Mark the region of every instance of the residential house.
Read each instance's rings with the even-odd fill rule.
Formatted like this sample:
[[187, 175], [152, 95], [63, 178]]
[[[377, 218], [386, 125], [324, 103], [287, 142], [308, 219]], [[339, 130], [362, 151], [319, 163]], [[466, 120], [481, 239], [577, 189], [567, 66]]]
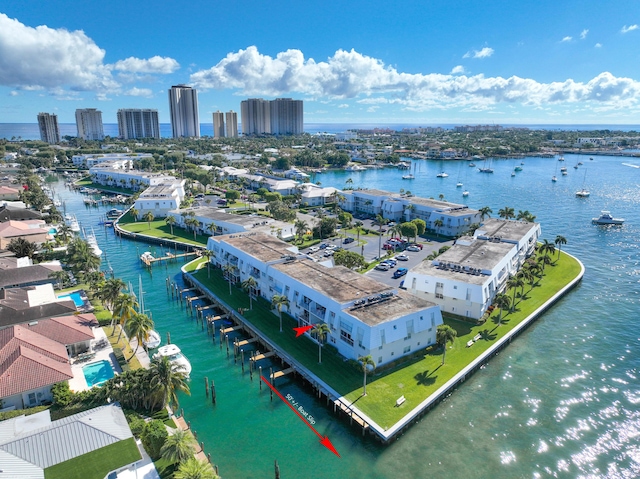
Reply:
[[39, 245], [54, 238], [49, 232], [49, 228], [46, 224], [44, 220], [28, 220], [20, 221], [8, 220], [10, 221], [0, 222], [0, 249], [7, 249], [7, 248], [12, 239], [20, 238]]

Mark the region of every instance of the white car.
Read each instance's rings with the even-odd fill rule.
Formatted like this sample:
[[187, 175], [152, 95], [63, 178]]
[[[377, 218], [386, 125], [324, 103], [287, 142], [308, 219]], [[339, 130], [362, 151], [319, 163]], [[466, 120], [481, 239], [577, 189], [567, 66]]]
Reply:
[[338, 246], [334, 244], [331, 244], [327, 245], [326, 249], [329, 250], [335, 250], [337, 247]]
[[376, 270], [385, 271], [389, 271], [390, 267], [388, 264], [384, 263], [379, 263], [375, 268]]
[[395, 256], [395, 259], [399, 261], [408, 261], [409, 259], [409, 257], [408, 256], [404, 254], [400, 254], [400, 255]]
[[310, 253], [314, 253], [320, 250], [321, 249], [317, 246], [313, 246], [309, 248], [308, 252]]
[[406, 251], [415, 252], [419, 252], [420, 250], [421, 249], [417, 246], [413, 245], [406, 247]]

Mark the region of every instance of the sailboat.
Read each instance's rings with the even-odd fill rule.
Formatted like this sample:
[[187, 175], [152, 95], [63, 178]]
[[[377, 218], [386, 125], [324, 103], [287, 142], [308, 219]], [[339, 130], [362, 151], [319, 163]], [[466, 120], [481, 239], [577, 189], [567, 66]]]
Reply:
[[459, 188], [463, 186], [463, 183], [462, 183], [460, 178], [461, 174], [461, 168], [459, 165], [458, 172], [458, 180], [456, 186], [456, 188]]
[[[155, 349], [160, 345], [161, 341], [161, 337], [159, 333], [155, 330], [151, 330], [148, 334], [148, 338], [143, 341], [144, 346], [148, 349]], [[139, 275], [139, 299], [138, 297], [139, 313], [141, 314], [145, 314], [144, 297], [144, 293], [142, 287], [142, 282], [141, 275]], [[131, 284], [129, 284], [129, 290], [133, 292], [133, 288]], [[151, 313], [148, 314], [151, 316]]]
[[586, 168], [585, 170], [585, 174], [584, 176], [582, 188], [578, 191], [576, 193], [576, 197], [585, 198], [590, 196], [590, 192], [586, 189], [585, 185], [586, 181]]
[[97, 256], [101, 256], [103, 251], [99, 248], [95, 234], [92, 227], [91, 234], [87, 234], [85, 231], [85, 237], [87, 242], [91, 248], [93, 253]]
[[556, 177], [557, 169], [557, 162], [556, 164], [556, 171], [555, 171], [553, 176], [552, 177], [551, 181], [553, 182], [557, 182], [557, 175]]
[[490, 167], [486, 167], [486, 158], [483, 167], [479, 168], [478, 167], [479, 172], [486, 173], [492, 173], [495, 171], [489, 166]]

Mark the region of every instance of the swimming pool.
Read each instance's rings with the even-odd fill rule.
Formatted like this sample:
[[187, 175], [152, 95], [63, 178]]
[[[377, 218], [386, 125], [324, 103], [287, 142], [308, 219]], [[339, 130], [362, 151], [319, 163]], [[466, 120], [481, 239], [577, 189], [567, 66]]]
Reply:
[[54, 227], [53, 227], [47, 232], [51, 235], [53, 235], [57, 234], [57, 229]]
[[84, 306], [84, 300], [83, 300], [80, 292], [78, 291], [71, 293], [66, 295], [58, 296], [58, 299], [72, 299], [76, 307], [80, 307]]
[[82, 368], [87, 384], [90, 388], [96, 385], [99, 385], [111, 378], [114, 377], [114, 371], [110, 361], [106, 360], [95, 362], [87, 365]]

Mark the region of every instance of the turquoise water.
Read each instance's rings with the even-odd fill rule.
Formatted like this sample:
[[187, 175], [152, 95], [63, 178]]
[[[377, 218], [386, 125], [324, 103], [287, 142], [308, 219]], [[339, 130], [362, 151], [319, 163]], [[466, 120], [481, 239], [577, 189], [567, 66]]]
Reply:
[[90, 363], [82, 368], [87, 384], [90, 388], [96, 385], [98, 385], [106, 381], [114, 376], [114, 371], [109, 360], [103, 360], [98, 362]]
[[52, 227], [48, 232], [49, 234], [54, 235], [57, 233], [57, 229], [54, 227]]
[[74, 292], [67, 295], [58, 296], [58, 299], [72, 299], [76, 307], [81, 307], [84, 305], [84, 301], [81, 296], [82, 295], [78, 292]]
[[[594, 160], [567, 155], [565, 163], [570, 173], [552, 184], [556, 160], [526, 157], [522, 172], [509, 176], [518, 160], [493, 161], [494, 175], [481, 174], [463, 164], [447, 162], [419, 162], [415, 169], [416, 180], [402, 180], [399, 170], [377, 170], [360, 173], [322, 173], [313, 180], [343, 188], [348, 177], [353, 178], [354, 185], [398, 191], [403, 188], [426, 197], [444, 194], [448, 200], [463, 202], [477, 208], [488, 205], [495, 211], [506, 206], [531, 211], [542, 224], [542, 237], [552, 240], [560, 233], [569, 241], [562, 249], [578, 256], [587, 268], [582, 284], [557, 304], [518, 339], [389, 447], [382, 447], [349, 427], [348, 422], [338, 419], [302, 385], [285, 379], [277, 384], [281, 394], [289, 394], [317, 419], [316, 429], [330, 439], [343, 458], [338, 458], [319, 445], [317, 437], [277, 397], [272, 403], [265, 388], [260, 392], [255, 375], [253, 381], [188, 317], [178, 303], [167, 300], [165, 277], [179, 280], [179, 264], [156, 266], [151, 274], [140, 266], [139, 255], [146, 250], [161, 255], [162, 247], [116, 239], [111, 228], [98, 227], [99, 218], [107, 209], [85, 209], [80, 196], [56, 186], [68, 209], [73, 209], [83, 226], [94, 226], [99, 245], [104, 248], [103, 265], [137, 288], [138, 275], [142, 275], [146, 307], [152, 311], [158, 332], [165, 338], [167, 331], [192, 363], [192, 397], [180, 397], [185, 414], [225, 478], [273, 478], [273, 460], [278, 460], [283, 478], [359, 478], [390, 479], [439, 478], [634, 477], [640, 475], [640, 454], [636, 443], [640, 426], [639, 346], [640, 276], [640, 170], [621, 165], [639, 160], [593, 156]], [[605, 209], [627, 220], [621, 229], [592, 226], [591, 219]], [[204, 377], [215, 380], [218, 402], [214, 407], [204, 394]], [[580, 200], [573, 195], [585, 182], [584, 167], [591, 197]], [[456, 185], [459, 178], [471, 195], [465, 200]], [[444, 169], [450, 176], [444, 180], [434, 176]], [[586, 163], [576, 171], [571, 167], [579, 161]]]

